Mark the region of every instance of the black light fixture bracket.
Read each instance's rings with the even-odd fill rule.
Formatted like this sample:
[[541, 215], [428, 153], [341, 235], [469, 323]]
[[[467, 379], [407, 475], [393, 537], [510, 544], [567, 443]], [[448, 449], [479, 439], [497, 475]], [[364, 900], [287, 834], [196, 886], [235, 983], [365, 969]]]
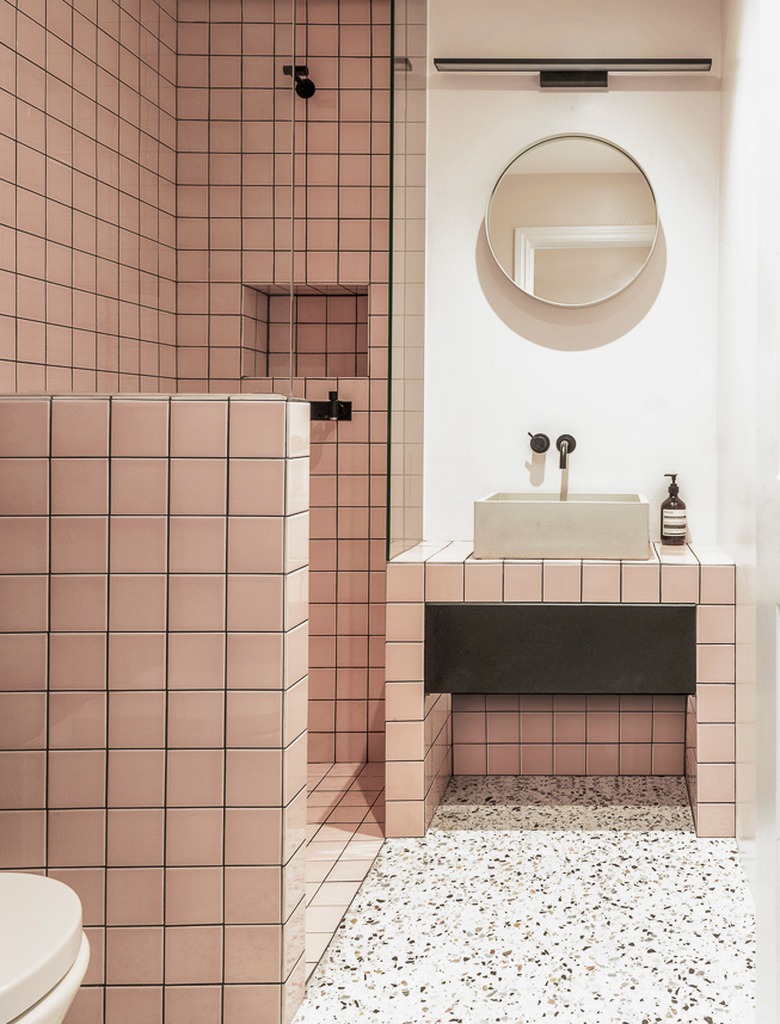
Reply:
[[540, 88], [608, 88], [608, 71], [550, 71], [540, 71], [539, 76]]
[[311, 401], [311, 421], [336, 421], [345, 420], [352, 421], [352, 401], [339, 401], [337, 391], [329, 391], [328, 401]]

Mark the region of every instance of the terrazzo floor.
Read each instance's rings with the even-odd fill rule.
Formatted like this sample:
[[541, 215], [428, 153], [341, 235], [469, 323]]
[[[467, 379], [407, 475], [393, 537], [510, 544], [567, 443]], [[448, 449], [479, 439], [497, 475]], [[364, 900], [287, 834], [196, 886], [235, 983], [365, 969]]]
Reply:
[[657, 777], [460, 777], [454, 778], [425, 838], [387, 840], [313, 975], [294, 1024], [354, 1024], [371, 1021], [393, 1024], [634, 1024], [753, 1024], [754, 910], [734, 840], [695, 837], [683, 779]]

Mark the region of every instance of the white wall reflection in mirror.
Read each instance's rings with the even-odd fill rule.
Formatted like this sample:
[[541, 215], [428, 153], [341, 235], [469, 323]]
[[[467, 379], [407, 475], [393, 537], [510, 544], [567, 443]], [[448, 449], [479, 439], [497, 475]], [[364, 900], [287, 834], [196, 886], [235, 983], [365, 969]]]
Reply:
[[624, 290], [636, 278], [650, 258], [658, 233], [658, 216], [653, 190], [644, 172], [628, 153], [609, 141], [588, 135], [562, 135], [536, 141], [511, 161], [498, 180], [490, 197], [486, 218], [487, 237], [493, 255], [506, 276], [524, 292], [546, 302], [562, 306], [585, 306], [600, 302]]

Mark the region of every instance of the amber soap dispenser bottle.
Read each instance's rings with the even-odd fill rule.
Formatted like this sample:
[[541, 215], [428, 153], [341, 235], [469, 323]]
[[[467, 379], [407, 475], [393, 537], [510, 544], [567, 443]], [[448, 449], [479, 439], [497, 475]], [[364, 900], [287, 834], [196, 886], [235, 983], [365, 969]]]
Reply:
[[686, 505], [679, 497], [679, 487], [676, 482], [677, 474], [664, 474], [672, 479], [669, 487], [668, 496], [661, 505], [661, 543], [667, 545], [685, 545], [687, 532], [687, 516]]

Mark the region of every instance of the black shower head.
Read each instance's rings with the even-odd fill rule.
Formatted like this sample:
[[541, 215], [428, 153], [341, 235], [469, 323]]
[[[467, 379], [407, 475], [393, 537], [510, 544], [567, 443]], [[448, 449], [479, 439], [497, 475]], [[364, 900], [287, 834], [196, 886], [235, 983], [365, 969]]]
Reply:
[[302, 98], [307, 100], [315, 93], [316, 89], [315, 85], [310, 78], [301, 76], [296, 76], [295, 83], [295, 89], [297, 94]]
[[283, 65], [283, 74], [294, 78], [295, 88], [296, 93], [302, 98], [307, 100], [315, 93], [316, 87], [309, 77], [309, 70], [307, 65]]

